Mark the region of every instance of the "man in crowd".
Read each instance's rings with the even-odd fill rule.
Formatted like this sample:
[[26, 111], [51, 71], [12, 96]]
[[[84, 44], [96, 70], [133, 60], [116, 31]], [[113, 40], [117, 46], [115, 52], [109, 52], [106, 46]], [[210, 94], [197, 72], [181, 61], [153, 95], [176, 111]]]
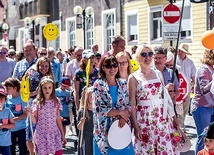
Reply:
[[125, 40], [122, 36], [118, 35], [115, 35], [117, 36], [113, 37], [112, 44], [112, 49], [105, 53], [106, 54], [111, 54], [115, 55], [120, 52], [125, 50], [125, 44], [126, 46]]
[[190, 99], [191, 81], [192, 81], [194, 85], [195, 81], [196, 68], [192, 60], [191, 60], [186, 56], [188, 55], [192, 55], [189, 51], [189, 46], [187, 44], [181, 43], [178, 48], [178, 57], [176, 63], [180, 66], [183, 73], [187, 79], [188, 82], [189, 80], [189, 84], [190, 85], [186, 86], [190, 88], [186, 90], [189, 90], [187, 97], [183, 100], [183, 109], [184, 113], [183, 116], [180, 116], [179, 119], [181, 126], [185, 131], [185, 127], [184, 124], [185, 118], [188, 112], [190, 104]]
[[34, 64], [35, 64], [37, 60], [35, 46], [32, 42], [28, 42], [24, 45], [23, 50], [24, 53], [25, 59], [22, 60], [16, 63], [13, 73], [12, 77], [16, 77], [17, 78], [21, 81], [23, 75], [24, 75], [28, 68], [29, 68]]
[[9, 76], [10, 78], [13, 72], [13, 70], [15, 66], [15, 61], [13, 59], [9, 58], [6, 57], [8, 51], [6, 47], [0, 46], [0, 75], [1, 73], [0, 80], [0, 84], [5, 81]]

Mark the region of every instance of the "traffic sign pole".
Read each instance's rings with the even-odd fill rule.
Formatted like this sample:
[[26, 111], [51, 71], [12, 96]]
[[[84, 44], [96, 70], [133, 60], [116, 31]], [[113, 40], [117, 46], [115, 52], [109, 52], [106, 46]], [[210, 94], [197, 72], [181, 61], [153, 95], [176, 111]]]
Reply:
[[175, 73], [174, 75], [176, 67], [177, 55], [178, 51], [176, 50], [178, 50], [178, 46], [180, 35], [181, 27], [182, 19], [183, 15], [184, 5], [185, 0], [182, 1], [182, 6], [180, 16], [179, 26], [177, 40], [176, 44], [176, 48], [174, 56], [174, 57], [173, 72], [171, 82], [173, 83], [175, 77]]

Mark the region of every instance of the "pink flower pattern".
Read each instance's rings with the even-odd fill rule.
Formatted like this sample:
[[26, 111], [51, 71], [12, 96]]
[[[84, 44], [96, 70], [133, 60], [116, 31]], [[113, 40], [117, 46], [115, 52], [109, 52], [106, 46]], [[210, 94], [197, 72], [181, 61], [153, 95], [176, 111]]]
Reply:
[[[148, 80], [146, 84], [141, 81], [139, 81], [139, 78], [135, 78], [137, 79], [139, 84], [137, 88], [136, 95], [137, 103], [136, 110], [137, 120], [139, 127], [140, 127], [142, 136], [143, 136], [142, 140], [136, 139], [138, 138], [134, 137], [134, 144], [135, 154], [138, 155], [178, 155], [179, 153], [177, 149], [176, 148], [176, 144], [173, 135], [174, 129], [172, 121], [167, 117], [168, 118], [163, 118], [163, 103], [161, 102], [155, 103], [151, 102], [152, 106], [145, 105], [144, 107], [143, 102], [155, 99], [157, 99], [154, 101], [159, 101], [159, 99], [162, 99], [162, 84], [160, 80], [159, 79], [153, 80]], [[138, 76], [137, 73], [134, 73], [133, 76]]]

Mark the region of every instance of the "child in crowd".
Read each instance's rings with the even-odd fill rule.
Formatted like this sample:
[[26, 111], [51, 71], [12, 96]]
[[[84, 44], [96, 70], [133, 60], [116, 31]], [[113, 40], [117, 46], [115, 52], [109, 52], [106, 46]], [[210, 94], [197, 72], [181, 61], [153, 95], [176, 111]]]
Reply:
[[[81, 154], [80, 152], [84, 153], [82, 154], [92, 155], [93, 155], [93, 120], [92, 103], [92, 97], [93, 87], [84, 87], [82, 93], [80, 101], [80, 109], [78, 112], [78, 124], [77, 126], [80, 131], [79, 136], [79, 144], [80, 142], [81, 132], [83, 132], [82, 147], [81, 145], [82, 150], [79, 149], [81, 148], [78, 148], [78, 154]], [[85, 116], [83, 116], [83, 115], [85, 111]], [[84, 108], [86, 108], [85, 110], [84, 112]], [[83, 128], [83, 131], [81, 131], [82, 129]], [[82, 127], [84, 126], [84, 128]]]
[[204, 149], [203, 149], [200, 151], [199, 151], [197, 155], [214, 155], [214, 124], [213, 122], [209, 124], [208, 130], [206, 127], [203, 133], [202, 132], [202, 136], [204, 136]]
[[15, 152], [16, 147], [15, 147], [18, 140], [19, 152], [21, 155], [25, 155], [27, 154], [26, 137], [26, 130], [25, 132], [26, 126], [26, 121], [27, 115], [25, 111], [25, 107], [28, 105], [21, 99], [20, 92], [20, 81], [16, 78], [8, 78], [4, 83], [4, 85], [6, 88], [8, 94], [6, 103], [6, 107], [10, 109], [12, 112], [14, 116], [13, 120], [15, 121], [15, 126], [11, 131], [11, 138], [12, 142], [11, 149], [11, 153], [12, 155], [16, 155], [16, 150]]
[[39, 155], [44, 155], [48, 154], [61, 155], [63, 154], [62, 148], [62, 144], [66, 144], [66, 141], [64, 133], [60, 115], [60, 111], [62, 107], [59, 100], [57, 98], [55, 94], [55, 85], [52, 77], [50, 76], [44, 76], [41, 80], [39, 86], [39, 91], [37, 96], [32, 105], [32, 112], [30, 112], [31, 110], [28, 106], [26, 109], [32, 120], [32, 122], [36, 123], [36, 129], [34, 135], [35, 140], [36, 152]]
[[61, 82], [60, 83], [60, 87], [55, 90], [56, 92], [56, 96], [60, 99], [62, 106], [62, 111], [60, 111], [60, 115], [63, 119], [62, 122], [63, 126], [64, 134], [66, 134], [66, 126], [70, 125], [73, 122], [70, 122], [69, 113], [69, 107], [72, 106], [73, 102], [74, 102], [74, 98], [69, 89], [70, 85], [71, 87], [70, 80], [68, 77], [63, 77]]
[[6, 91], [2, 88], [0, 88], [0, 154], [5, 155], [11, 155], [10, 147], [11, 143], [11, 131], [10, 129], [14, 128], [15, 125], [14, 124], [13, 115], [9, 108], [5, 108], [5, 105], [4, 105], [6, 101], [7, 95]]

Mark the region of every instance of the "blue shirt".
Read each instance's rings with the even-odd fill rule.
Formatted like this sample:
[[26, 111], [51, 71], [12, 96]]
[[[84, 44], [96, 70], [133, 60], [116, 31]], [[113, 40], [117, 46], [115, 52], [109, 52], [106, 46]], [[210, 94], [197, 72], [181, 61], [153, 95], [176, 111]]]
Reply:
[[[0, 129], [0, 146], [10, 146], [11, 144], [11, 130], [7, 129]], [[10, 119], [13, 118], [13, 115], [11, 111], [9, 110], [11, 109], [5, 108], [4, 107], [3, 111], [0, 111], [0, 124], [1, 122], [2, 124], [4, 119], [8, 119], [8, 123]]]
[[54, 81], [56, 82], [60, 82], [62, 77], [61, 71], [61, 67], [59, 62], [58, 62], [56, 58], [54, 58], [51, 63], [51, 67], [53, 72], [54, 77]]
[[[14, 116], [14, 117], [18, 117], [23, 114], [24, 109], [27, 105], [21, 98], [21, 96], [15, 97], [17, 98], [13, 98], [11, 97], [13, 96], [9, 95], [8, 94], [7, 99], [5, 106], [11, 110]], [[25, 129], [26, 127], [26, 118], [24, 119], [15, 121], [15, 127], [10, 131], [18, 131], [22, 129]]]
[[24, 74], [29, 67], [36, 63], [37, 59], [35, 58], [33, 62], [29, 63], [26, 59], [24, 59], [16, 63], [13, 73], [12, 77], [16, 77], [17, 78], [21, 81], [21, 79]]
[[56, 94], [56, 96], [60, 99], [62, 106], [62, 111], [60, 111], [60, 116], [65, 117], [69, 117], [69, 111], [68, 104], [70, 101], [74, 101], [73, 95], [70, 94], [72, 93], [68, 90], [63, 91], [60, 87], [55, 90]]

